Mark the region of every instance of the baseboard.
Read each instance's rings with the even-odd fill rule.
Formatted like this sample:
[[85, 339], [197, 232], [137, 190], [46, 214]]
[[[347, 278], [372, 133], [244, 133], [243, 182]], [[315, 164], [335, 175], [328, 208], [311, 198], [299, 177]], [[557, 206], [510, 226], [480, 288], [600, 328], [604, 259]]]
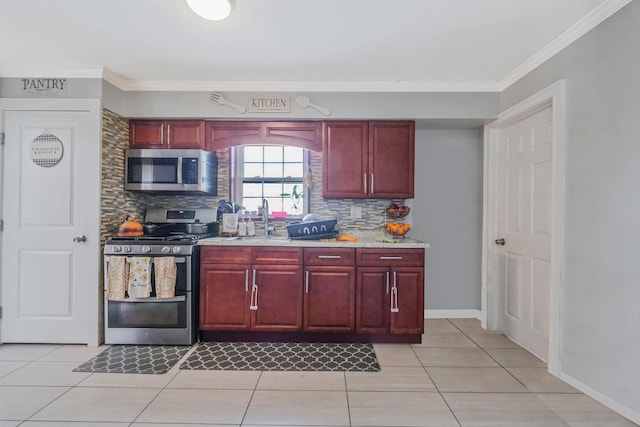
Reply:
[[627, 407], [590, 387], [570, 376], [565, 373], [560, 373], [560, 379], [592, 398], [635, 423], [640, 424], [640, 413], [637, 412]]
[[441, 310], [435, 309], [437, 310], [425, 310], [424, 316], [426, 319], [449, 318], [467, 318], [480, 319], [481, 314], [481, 310], [469, 309], [463, 309]]

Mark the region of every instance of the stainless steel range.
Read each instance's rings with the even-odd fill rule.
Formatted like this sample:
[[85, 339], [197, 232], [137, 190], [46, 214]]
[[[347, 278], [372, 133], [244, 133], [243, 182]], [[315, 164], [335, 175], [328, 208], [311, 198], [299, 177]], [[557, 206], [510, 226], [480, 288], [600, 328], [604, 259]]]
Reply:
[[[189, 345], [197, 341], [199, 277], [199, 254], [198, 239], [217, 236], [216, 209], [148, 209], [145, 216], [145, 229], [153, 230], [140, 237], [113, 237], [106, 240], [104, 252], [105, 292], [105, 344]], [[173, 294], [164, 295], [160, 285], [167, 283], [160, 275], [167, 263], [173, 268], [170, 278], [175, 274]], [[206, 224], [206, 233], [192, 234], [186, 231], [195, 229], [189, 224]], [[132, 286], [141, 284], [147, 291], [141, 295], [132, 291]], [[114, 290], [117, 286], [121, 286], [119, 297]]]

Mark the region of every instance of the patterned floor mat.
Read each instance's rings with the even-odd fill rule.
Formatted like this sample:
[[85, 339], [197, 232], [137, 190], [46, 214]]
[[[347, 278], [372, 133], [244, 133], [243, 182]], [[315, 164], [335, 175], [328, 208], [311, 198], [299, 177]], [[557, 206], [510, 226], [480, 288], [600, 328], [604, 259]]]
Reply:
[[113, 345], [98, 355], [77, 367], [72, 371], [80, 372], [119, 373], [148, 374], [163, 374], [170, 370], [191, 348], [190, 346], [160, 346], [138, 345]]
[[380, 371], [380, 367], [374, 350], [371, 344], [349, 343], [275, 343], [253, 342], [204, 342], [199, 345], [178, 368], [188, 370], [244, 370], [267, 371], [351, 371], [374, 372]]

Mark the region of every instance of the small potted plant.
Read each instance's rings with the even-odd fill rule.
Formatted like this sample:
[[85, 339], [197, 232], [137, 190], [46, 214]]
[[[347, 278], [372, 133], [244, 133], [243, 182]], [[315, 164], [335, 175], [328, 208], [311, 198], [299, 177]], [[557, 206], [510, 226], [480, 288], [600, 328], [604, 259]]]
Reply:
[[291, 193], [283, 193], [279, 195], [284, 198], [289, 197], [291, 198], [292, 206], [292, 214], [302, 214], [302, 207], [301, 203], [303, 200], [304, 195], [302, 191], [298, 192], [298, 186], [297, 184], [293, 186]]

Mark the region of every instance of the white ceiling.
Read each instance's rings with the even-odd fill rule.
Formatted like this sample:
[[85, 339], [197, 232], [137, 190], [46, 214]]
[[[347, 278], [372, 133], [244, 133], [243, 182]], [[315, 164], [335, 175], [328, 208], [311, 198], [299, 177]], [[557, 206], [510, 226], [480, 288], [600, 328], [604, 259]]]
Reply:
[[183, 0], [0, 0], [0, 77], [103, 77], [125, 90], [223, 90], [404, 91], [452, 90], [469, 91], [500, 90], [617, 10], [629, 0], [238, 0], [230, 18], [224, 21], [206, 21], [191, 12]]

